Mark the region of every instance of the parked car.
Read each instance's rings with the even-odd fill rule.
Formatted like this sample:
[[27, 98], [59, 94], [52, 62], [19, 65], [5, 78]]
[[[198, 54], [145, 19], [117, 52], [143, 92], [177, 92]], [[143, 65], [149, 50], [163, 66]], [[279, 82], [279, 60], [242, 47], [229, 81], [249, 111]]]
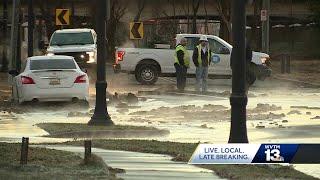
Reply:
[[52, 34], [49, 45], [47, 49], [47, 55], [62, 55], [73, 56], [78, 64], [81, 66], [87, 66], [85, 65], [95, 64], [97, 61], [97, 47], [96, 43], [97, 41], [97, 37], [96, 32], [92, 29], [87, 29], [69, 29], [57, 30]]
[[[114, 67], [114, 72], [126, 72], [135, 74], [136, 80], [142, 84], [154, 84], [157, 80], [159, 76], [175, 76], [174, 59], [174, 54], [175, 52], [174, 47], [167, 46], [162, 44], [156, 44], [154, 48], [117, 48]], [[209, 70], [209, 77], [222, 78], [231, 78], [232, 72], [230, 65], [230, 60], [232, 49], [232, 45], [217, 36], [207, 35], [211, 51], [219, 58], [219, 62], [215, 64], [211, 63]], [[253, 52], [252, 62], [256, 65], [255, 75], [259, 80], [263, 80], [267, 77], [271, 75], [271, 70], [269, 66], [270, 58], [268, 54], [257, 52]], [[183, 38], [187, 38], [187, 48], [191, 57], [194, 49], [198, 45], [201, 34], [176, 34], [176, 40], [177, 44]], [[190, 68], [188, 71], [188, 75], [194, 75], [196, 69], [190, 58]]]
[[20, 103], [31, 101], [76, 101], [80, 100], [86, 102], [88, 101], [89, 93], [89, 80], [87, 74], [80, 69], [78, 65], [75, 61], [73, 57], [69, 56], [35, 56], [26, 59], [22, 72], [19, 74], [16, 70], [12, 70], [8, 72], [13, 76], [12, 87], [13, 85], [13, 95], [15, 100]]

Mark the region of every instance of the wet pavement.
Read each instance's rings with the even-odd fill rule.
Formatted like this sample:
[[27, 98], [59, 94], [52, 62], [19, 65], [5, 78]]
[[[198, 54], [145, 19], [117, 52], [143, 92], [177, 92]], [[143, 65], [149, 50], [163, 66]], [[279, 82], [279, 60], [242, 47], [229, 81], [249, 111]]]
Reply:
[[[227, 117], [230, 113], [225, 110], [225, 117], [218, 116], [219, 111], [206, 110], [207, 115], [201, 118], [198, 116], [200, 112], [192, 111], [192, 109], [200, 109], [209, 104], [219, 106], [230, 108], [228, 94], [231, 88], [231, 80], [209, 80], [209, 90], [218, 96], [209, 95], [195, 94], [193, 90], [194, 79], [188, 79], [187, 93], [177, 93], [172, 91], [175, 85], [175, 78], [160, 78], [156, 85], [152, 86], [144, 86], [137, 84], [133, 77], [124, 74], [107, 76], [109, 84], [108, 90], [112, 93], [116, 92], [123, 93], [143, 91], [152, 92], [162, 92], [158, 93], [139, 95], [139, 98], [144, 98], [145, 100], [133, 105], [137, 108], [118, 108], [115, 106], [108, 106], [109, 113], [116, 124], [123, 125], [149, 126], [169, 130], [171, 134], [161, 137], [153, 137], [152, 139], [164, 141], [224, 143], [228, 142], [230, 123]], [[320, 119], [315, 118], [320, 115], [320, 90], [316, 87], [308, 87], [290, 82], [273, 79], [262, 82], [258, 82], [250, 89], [248, 105], [248, 119], [247, 123], [249, 143], [320, 143]], [[47, 107], [43, 109], [37, 107], [30, 112], [22, 114], [6, 113], [0, 113], [0, 141], [13, 142], [20, 142], [22, 136], [30, 137], [30, 143], [51, 142], [61, 142], [74, 139], [60, 139], [41, 137], [49, 134], [34, 125], [40, 123], [56, 122], [65, 123], [87, 123], [90, 119], [90, 115], [78, 117], [68, 117], [69, 112], [77, 112], [88, 113], [94, 103], [92, 98], [90, 109], [75, 109], [69, 106], [68, 108], [63, 107], [52, 110]], [[294, 165], [295, 168], [306, 173], [320, 178], [320, 165]], [[190, 114], [194, 113], [196, 115], [187, 117], [182, 114], [174, 113], [170, 116], [164, 115], [158, 112], [176, 110], [172, 108], [182, 109], [189, 105], [193, 107], [186, 111]], [[281, 108], [277, 110], [270, 111], [267, 109], [261, 112], [252, 113], [249, 111], [255, 108], [262, 103], [270, 106], [274, 105]], [[91, 88], [91, 93], [93, 98], [95, 88]], [[156, 112], [156, 116], [149, 113]], [[151, 139], [147, 137], [141, 139]]]
[[[115, 168], [124, 169], [125, 173], [116, 174], [117, 176], [126, 180], [151, 180], [149, 179], [158, 180], [192, 180], [196, 179], [201, 180], [206, 180], [221, 179], [210, 170], [205, 169], [201, 168], [181, 162], [177, 162], [171, 161], [172, 157], [164, 155], [155, 154], [147, 153], [142, 153], [123, 151], [106, 150], [95, 148], [93, 148], [91, 152], [101, 157], [108, 166]], [[60, 146], [40, 146], [52, 149], [68, 151], [76, 153], [83, 157], [84, 151], [84, 147]]]

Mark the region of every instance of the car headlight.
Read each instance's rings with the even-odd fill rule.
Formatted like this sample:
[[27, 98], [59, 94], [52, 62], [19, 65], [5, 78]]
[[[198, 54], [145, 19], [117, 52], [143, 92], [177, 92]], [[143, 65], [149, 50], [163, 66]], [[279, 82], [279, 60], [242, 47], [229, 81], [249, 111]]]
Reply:
[[94, 63], [95, 61], [95, 52], [86, 52], [87, 55], [89, 55], [89, 61], [86, 63]]
[[48, 53], [45, 55], [50, 56], [54, 56], [54, 53]]
[[86, 52], [86, 55], [87, 53], [90, 57], [94, 57], [94, 52]]

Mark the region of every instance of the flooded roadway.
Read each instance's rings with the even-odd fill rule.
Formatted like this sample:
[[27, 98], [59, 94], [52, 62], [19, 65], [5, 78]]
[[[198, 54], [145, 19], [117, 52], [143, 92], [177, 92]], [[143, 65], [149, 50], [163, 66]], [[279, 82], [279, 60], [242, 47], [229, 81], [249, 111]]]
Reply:
[[[170, 93], [174, 85], [174, 78], [163, 78], [154, 86], [143, 86], [139, 85], [130, 77], [122, 75], [121, 80], [114, 77], [109, 77], [108, 81], [110, 85], [108, 89], [112, 92], [118, 92], [122, 93], [131, 92], [137, 92], [142, 90], [151, 91], [161, 90], [164, 93], [155, 95], [142, 95], [147, 101], [140, 101], [136, 106], [141, 108], [127, 109], [122, 111], [113, 106], [109, 106], [109, 112], [113, 120], [117, 124], [129, 125], [150, 126], [170, 130], [170, 135], [165, 137], [151, 138], [163, 141], [192, 142], [226, 143], [228, 140], [230, 123], [229, 120], [218, 116], [212, 119], [209, 111], [207, 118], [185, 117], [181, 114], [173, 114], [169, 117], [158, 113], [156, 117], [147, 113], [154, 111], [161, 112], [161, 108], [165, 111], [171, 108], [184, 108], [180, 106], [195, 105], [194, 109], [200, 108], [208, 104], [230, 108], [228, 96], [197, 95], [193, 93], [179, 94]], [[248, 113], [249, 118], [247, 122], [249, 142], [252, 143], [320, 143], [320, 118], [316, 118], [320, 116], [320, 95], [319, 88], [309, 87], [305, 87], [288, 82], [283, 82], [274, 79], [263, 82], [258, 82], [250, 91], [249, 96], [248, 109], [254, 109], [258, 104], [262, 104], [274, 105], [281, 108], [277, 110], [261, 112], [253, 114]], [[88, 112], [87, 108], [75, 110], [71, 108], [62, 108], [57, 111], [36, 109], [32, 112], [21, 114], [10, 114], [4, 113], [0, 114], [0, 140], [10, 142], [19, 142], [22, 136], [26, 136], [31, 137], [31, 142], [60, 142], [73, 139], [64, 139], [46, 138], [40, 137], [48, 134], [34, 125], [42, 122], [87, 123], [91, 116], [83, 117], [68, 117], [68, 113], [73, 111], [84, 112]], [[223, 94], [231, 89], [231, 80], [209, 80], [209, 91]], [[294, 165], [298, 170], [320, 178], [319, 165]], [[194, 79], [188, 79], [188, 85], [187, 90], [193, 91]], [[270, 113], [274, 115], [269, 119], [265, 119]], [[213, 118], [215, 112], [211, 113]], [[229, 112], [224, 115], [228, 116]]]

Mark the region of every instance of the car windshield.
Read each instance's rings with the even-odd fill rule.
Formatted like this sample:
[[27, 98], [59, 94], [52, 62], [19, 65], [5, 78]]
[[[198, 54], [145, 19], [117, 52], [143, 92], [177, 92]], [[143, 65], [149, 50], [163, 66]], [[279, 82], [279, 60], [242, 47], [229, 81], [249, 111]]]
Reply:
[[76, 69], [76, 66], [74, 61], [70, 59], [50, 59], [46, 60], [31, 60], [30, 63], [30, 70], [41, 70], [66, 69]]
[[91, 32], [81, 32], [77, 33], [54, 33], [52, 38], [51, 41], [50, 45], [53, 46], [58, 45], [56, 46], [67, 45], [79, 45], [94, 44], [93, 36], [92, 36]]

